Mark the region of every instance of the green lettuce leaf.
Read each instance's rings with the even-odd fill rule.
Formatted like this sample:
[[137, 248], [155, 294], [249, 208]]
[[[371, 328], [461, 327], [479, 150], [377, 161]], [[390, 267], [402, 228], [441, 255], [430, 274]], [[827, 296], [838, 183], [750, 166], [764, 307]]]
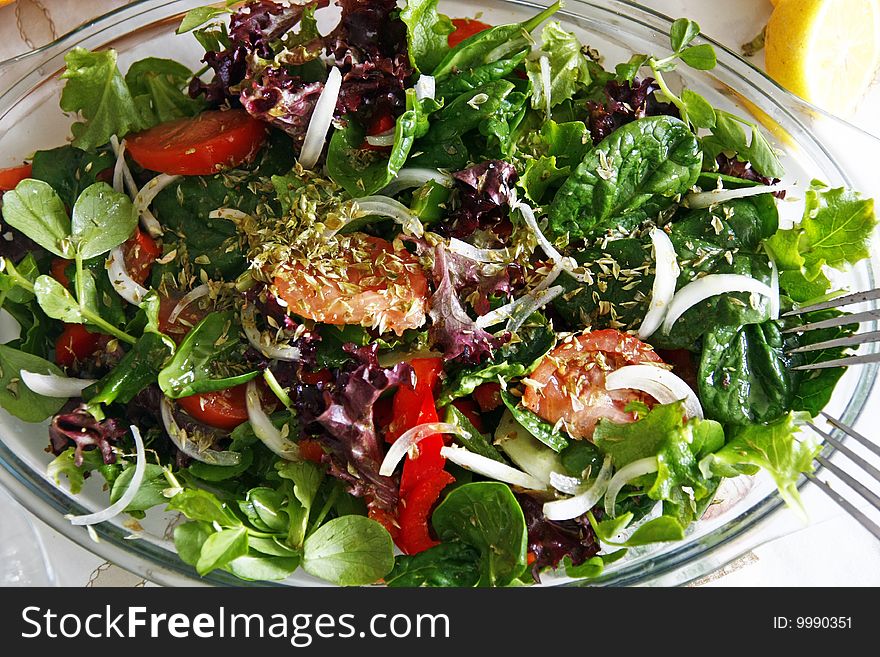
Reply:
[[[575, 35], [564, 30], [557, 21], [546, 25], [542, 31], [543, 43], [540, 56], [547, 58], [550, 69], [550, 107], [556, 106], [563, 101], [572, 98], [581, 88], [590, 86], [591, 78], [588, 57], [584, 54], [582, 45]], [[538, 110], [544, 109], [547, 105], [545, 84], [541, 70], [540, 57], [527, 60], [526, 70], [532, 85], [532, 108]]]

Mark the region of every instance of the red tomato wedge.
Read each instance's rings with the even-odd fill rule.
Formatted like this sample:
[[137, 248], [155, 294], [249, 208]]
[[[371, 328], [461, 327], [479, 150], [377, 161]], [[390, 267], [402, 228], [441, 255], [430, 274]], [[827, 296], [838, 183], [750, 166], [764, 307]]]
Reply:
[[0, 170], [0, 192], [14, 189], [18, 183], [25, 179], [30, 177], [32, 172], [32, 164], [26, 164], [19, 166]]
[[454, 48], [464, 40], [478, 33], [491, 28], [493, 26], [474, 19], [464, 18], [451, 19], [455, 29], [448, 37], [448, 44], [450, 48]]
[[134, 236], [122, 245], [126, 269], [133, 280], [140, 284], [144, 283], [150, 274], [153, 262], [162, 255], [162, 250], [156, 241], [146, 233], [138, 228]]
[[619, 423], [635, 421], [633, 414], [623, 410], [633, 400], [651, 405], [654, 399], [645, 393], [631, 390], [605, 390], [605, 374], [627, 365], [663, 362], [651, 347], [633, 336], [609, 328], [571, 337], [544, 357], [530, 377], [537, 385], [526, 386], [522, 401], [524, 406], [552, 424], [563, 420], [563, 428], [575, 439], [590, 438], [599, 419], [606, 418]]
[[68, 367], [91, 357], [109, 342], [109, 336], [99, 333], [91, 333], [82, 324], [65, 324], [64, 328], [55, 345], [55, 359], [57, 364], [64, 367]]
[[231, 430], [248, 420], [246, 405], [246, 383], [225, 390], [203, 393], [177, 399], [179, 406], [195, 419], [208, 425], [225, 430]]
[[286, 302], [289, 311], [305, 318], [332, 325], [358, 325], [393, 331], [399, 335], [407, 329], [418, 328], [424, 323], [428, 294], [427, 279], [417, 257], [402, 248], [396, 250], [389, 241], [359, 233], [339, 236], [339, 254], [315, 261], [299, 261], [291, 263], [274, 281], [278, 296]]
[[50, 273], [52, 277], [66, 288], [68, 288], [70, 284], [70, 280], [66, 272], [68, 266], [73, 265], [73, 261], [58, 257], [52, 259], [50, 267]]
[[207, 175], [215, 173], [222, 169], [237, 166], [253, 157], [263, 144], [266, 136], [266, 125], [249, 115], [244, 109], [234, 109], [226, 111], [206, 111], [193, 118], [179, 119], [160, 124], [145, 131], [127, 136], [126, 141], [128, 151], [137, 163], [147, 169], [168, 174], [189, 175]]

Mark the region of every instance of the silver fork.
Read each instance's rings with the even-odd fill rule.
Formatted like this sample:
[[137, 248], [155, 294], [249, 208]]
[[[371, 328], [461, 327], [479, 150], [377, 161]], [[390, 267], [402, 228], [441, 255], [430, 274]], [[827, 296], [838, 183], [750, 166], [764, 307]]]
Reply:
[[[846, 314], [785, 329], [783, 333], [807, 332], [816, 330], [846, 326], [880, 319], [880, 308], [874, 308], [862, 312]], [[874, 330], [803, 346], [790, 350], [789, 354], [806, 353], [835, 348], [854, 348], [863, 344], [880, 342], [880, 331]], [[783, 314], [782, 317], [790, 317], [817, 311], [842, 308], [852, 305], [880, 299], [880, 288], [868, 291], [850, 294], [828, 301], [798, 308]], [[849, 356], [792, 367], [793, 370], [812, 370], [880, 362], [880, 352]]]
[[[870, 504], [874, 508], [880, 511], [880, 476], [880, 470], [828, 432], [821, 429], [811, 422], [806, 425], [820, 435], [826, 442], [860, 468], [872, 481], [873, 489], [827, 458], [820, 455], [814, 460], [822, 467], [832, 473]], [[821, 479], [814, 473], [810, 473], [805, 476], [868, 531], [880, 541], [880, 525], [873, 521], [854, 504], [826, 481]], [[880, 446], [837, 419], [823, 412], [822, 414], [830, 424], [867, 449], [880, 458]]]

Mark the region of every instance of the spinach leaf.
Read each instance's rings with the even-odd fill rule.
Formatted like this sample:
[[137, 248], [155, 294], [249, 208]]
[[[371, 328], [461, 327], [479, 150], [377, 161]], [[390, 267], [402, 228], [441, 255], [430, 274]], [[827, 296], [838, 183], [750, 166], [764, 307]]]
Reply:
[[431, 74], [435, 67], [443, 58], [449, 50], [448, 36], [455, 28], [448, 17], [437, 12], [438, 0], [409, 0], [404, 8], [400, 13], [400, 19], [407, 25], [408, 49], [411, 63], [415, 69], [425, 74]]
[[602, 455], [596, 446], [591, 442], [587, 440], [577, 440], [570, 443], [568, 447], [564, 448], [559, 454], [561, 462], [567, 473], [571, 476], [580, 478], [588, 470], [594, 473], [598, 472], [602, 465]]
[[[727, 112], [716, 109], [712, 134], [702, 138], [702, 145], [707, 161], [714, 161], [719, 153], [728, 152], [736, 155], [743, 161], [750, 162], [754, 170], [764, 176], [771, 178], [783, 178], [784, 170], [773, 149], [757, 125]], [[748, 136], [744, 127], [749, 130]]]
[[565, 557], [562, 562], [566, 575], [573, 578], [584, 579], [591, 579], [600, 576], [607, 565], [612, 563], [623, 557], [627, 553], [627, 549], [621, 549], [608, 554], [597, 555], [577, 566], [573, 565], [569, 556]]
[[199, 393], [222, 390], [247, 382], [259, 375], [259, 371], [247, 371], [242, 362], [234, 358], [243, 347], [239, 339], [235, 313], [231, 311], [210, 313], [189, 333], [180, 345], [169, 363], [159, 372], [158, 379], [159, 386], [166, 395], [174, 399]]
[[175, 33], [179, 35], [184, 34], [197, 28], [220, 16], [231, 13], [231, 10], [227, 8], [207, 6], [193, 8], [187, 12], [182, 20]]
[[470, 451], [505, 464], [507, 463], [497, 450], [491, 444], [473, 425], [462, 412], [457, 409], [454, 405], [450, 404], [447, 408], [446, 413], [445, 422], [458, 426], [462, 433], [454, 435], [454, 439]]
[[69, 240], [71, 229], [71, 223], [63, 202], [48, 183], [38, 180], [26, 179], [17, 184], [16, 189], [3, 193], [3, 219], [11, 226], [17, 229], [38, 244], [55, 255], [72, 260], [73, 250]]
[[526, 569], [527, 528], [522, 510], [508, 486], [497, 482], [478, 482], [463, 485], [452, 490], [433, 513], [432, 523], [440, 539], [445, 542], [459, 541], [478, 550], [480, 554], [480, 576], [478, 584], [482, 586], [505, 586], [517, 579]]
[[700, 400], [707, 417], [729, 424], [741, 425], [766, 422], [776, 419], [792, 408], [795, 383], [790, 361], [785, 352], [787, 345], [777, 323], [773, 321], [739, 327], [720, 327], [708, 332], [704, 336], [698, 379]]
[[500, 393], [503, 403], [510, 411], [517, 423], [538, 440], [558, 453], [568, 446], [569, 442], [559, 430], [549, 423], [544, 421], [531, 411], [519, 405], [519, 400], [502, 388]]
[[[536, 110], [545, 110], [575, 96], [579, 91], [590, 86], [592, 80], [588, 63], [589, 59], [584, 52], [582, 45], [575, 35], [564, 30], [557, 21], [546, 25], [542, 31], [542, 39], [541, 58], [546, 57], [550, 71], [550, 88], [545, 90], [540, 58], [531, 58], [526, 65], [526, 70], [532, 85], [532, 108]], [[549, 99], [545, 96], [549, 91]]]
[[[757, 467], [767, 470], [773, 478], [782, 497], [791, 508], [804, 513], [797, 487], [797, 481], [802, 473], [808, 473], [814, 470], [813, 460], [821, 450], [821, 444], [799, 433], [797, 423], [801, 416], [795, 413], [790, 413], [770, 423], [747, 425], [737, 430], [731, 439], [722, 449], [705, 457], [699, 465], [705, 473], [716, 473], [722, 476], [732, 476], [741, 472], [753, 475]], [[725, 468], [733, 468], [733, 474]]]
[[591, 151], [558, 191], [548, 209], [549, 219], [548, 232], [551, 239], [568, 235], [571, 240], [581, 239], [609, 229], [628, 230], [670, 206], [676, 196], [685, 192], [696, 182], [702, 163], [702, 155], [697, 139], [683, 122], [667, 115], [643, 118], [620, 127]]
[[436, 92], [437, 98], [447, 100], [462, 94], [470, 92], [482, 86], [508, 77], [525, 61], [529, 53], [529, 48], [524, 48], [523, 50], [508, 57], [484, 64], [471, 69], [454, 71], [452, 75], [444, 78], [437, 83]]
[[84, 150], [89, 150], [108, 143], [112, 134], [121, 138], [130, 132], [144, 129], [150, 126], [144, 122], [125, 81], [117, 68], [117, 52], [111, 49], [93, 52], [77, 47], [65, 55], [66, 70], [60, 77], [66, 81], [60, 100], [61, 108], [68, 112], [80, 113], [84, 120], [73, 124], [73, 145]]
[[109, 150], [100, 150], [96, 152], [87, 152], [70, 145], [34, 153], [31, 178], [49, 183], [60, 197], [66, 207], [72, 208], [82, 191], [97, 181], [98, 175], [114, 166], [115, 158]]
[[143, 124], [152, 125], [180, 118], [195, 116], [206, 106], [202, 100], [192, 98], [185, 92], [194, 74], [187, 67], [173, 60], [151, 57], [132, 63], [125, 76], [125, 82], [141, 115]]
[[407, 111], [398, 118], [395, 127], [395, 141], [390, 154], [363, 149], [365, 129], [349, 116], [345, 128], [335, 131], [331, 139], [327, 157], [327, 167], [330, 178], [345, 189], [351, 196], [356, 198], [373, 194], [383, 188], [392, 181], [406, 162], [423, 120], [421, 106], [416, 98], [414, 89], [407, 91]]
[[396, 558], [394, 569], [385, 577], [386, 586], [393, 588], [436, 587], [474, 587], [480, 579], [480, 552], [469, 545], [458, 542], [442, 543], [412, 556], [401, 555]]
[[141, 390], [157, 380], [159, 371], [171, 352], [161, 336], [156, 333], [146, 332], [125, 355], [118, 365], [105, 375], [102, 379], [83, 391], [83, 398], [91, 404], [129, 403]]
[[469, 70], [491, 62], [500, 60], [531, 46], [529, 34], [561, 7], [561, 2], [556, 2], [545, 10], [523, 23], [497, 26], [478, 33], [466, 39], [450, 50], [433, 71], [433, 75], [438, 81], [456, 71]]
[[303, 545], [303, 569], [312, 575], [342, 586], [354, 586], [371, 584], [387, 575], [394, 566], [393, 544], [390, 535], [378, 522], [358, 515], [347, 515], [330, 520], [308, 536]]
[[605, 544], [619, 547], [636, 547], [661, 542], [673, 542], [682, 540], [684, 536], [684, 526], [676, 518], [666, 515], [655, 518], [644, 523], [633, 532], [628, 539], [622, 542], [615, 541], [617, 535], [633, 520], [633, 514], [629, 513], [598, 523], [590, 512], [589, 517], [592, 526], [598, 538]]
[[38, 394], [29, 389], [20, 378], [20, 372], [24, 370], [40, 374], [49, 374], [62, 375], [61, 370], [54, 364], [41, 358], [4, 345], [0, 345], [0, 406], [9, 413], [26, 422], [34, 423], [41, 422], [59, 411], [67, 400], [61, 398], [47, 397]]

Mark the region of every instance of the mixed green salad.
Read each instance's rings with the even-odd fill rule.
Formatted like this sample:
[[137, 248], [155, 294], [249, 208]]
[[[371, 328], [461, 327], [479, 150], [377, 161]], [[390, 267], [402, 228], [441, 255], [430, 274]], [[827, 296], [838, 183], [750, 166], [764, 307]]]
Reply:
[[[796, 366], [836, 358], [843, 350], [793, 351], [852, 332], [852, 327], [798, 333], [797, 327], [835, 311], [785, 318], [786, 310], [838, 294], [828, 275], [866, 258], [875, 220], [872, 200], [818, 182], [788, 186], [777, 154], [756, 124], [719, 108], [679, 82], [676, 68], [712, 69], [717, 57], [692, 20], [674, 22], [668, 52], [637, 55], [612, 67], [554, 18], [559, 2], [521, 24], [492, 26], [439, 13], [437, 0], [357, 0], [255, 1], [192, 9], [177, 31], [204, 46], [203, 69], [193, 72], [180, 62], [150, 56], [120, 72], [114, 50], [68, 52], [60, 109], [76, 116], [71, 141], [1, 173], [0, 302], [20, 326], [20, 336], [0, 346], [0, 407], [26, 422], [49, 422], [50, 476], [77, 494], [87, 477], [102, 477], [109, 495], [109, 508], [70, 521], [90, 528], [124, 512], [134, 537], [153, 506], [182, 514], [173, 534], [179, 557], [202, 575], [221, 569], [246, 580], [283, 580], [298, 570], [340, 585], [505, 586], [536, 582], [546, 573], [592, 578], [634, 546], [679, 539], [707, 509], [724, 479], [766, 470], [789, 505], [800, 506], [796, 485], [819, 449], [797, 427], [825, 407], [843, 370], [798, 371]], [[786, 193], [806, 198], [801, 222], [780, 228], [778, 206]]]

